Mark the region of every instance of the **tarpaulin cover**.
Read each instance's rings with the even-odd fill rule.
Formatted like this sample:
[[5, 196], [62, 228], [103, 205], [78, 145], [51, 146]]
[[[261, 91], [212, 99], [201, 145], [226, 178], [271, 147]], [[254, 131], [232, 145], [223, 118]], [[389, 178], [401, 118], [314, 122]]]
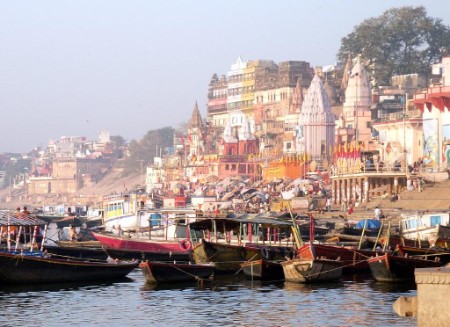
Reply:
[[358, 222], [355, 226], [355, 228], [359, 229], [363, 229], [364, 228], [364, 224], [366, 224], [365, 228], [368, 229], [378, 229], [381, 227], [381, 223], [379, 220], [371, 219], [362, 219], [362, 220]]

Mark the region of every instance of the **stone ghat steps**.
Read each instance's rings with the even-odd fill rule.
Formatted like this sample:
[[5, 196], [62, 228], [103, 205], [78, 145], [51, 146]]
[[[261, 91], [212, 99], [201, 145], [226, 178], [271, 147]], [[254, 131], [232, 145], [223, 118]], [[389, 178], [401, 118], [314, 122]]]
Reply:
[[405, 190], [399, 194], [399, 200], [396, 202], [391, 202], [389, 198], [381, 199], [383, 198], [377, 198], [362, 206], [369, 210], [373, 210], [377, 204], [385, 211], [399, 209], [402, 211], [422, 211], [427, 210], [431, 211], [448, 210], [450, 206], [450, 180], [446, 180], [442, 182], [433, 184], [429, 183], [425, 184], [421, 193], [417, 189], [410, 191]]
[[340, 205], [332, 205], [333, 212], [326, 212], [316, 216], [327, 219], [340, 218], [345, 217], [346, 219], [358, 221], [364, 218], [373, 218], [373, 214], [374, 210], [377, 205], [382, 209], [384, 214], [389, 218], [396, 219], [402, 212], [415, 211], [442, 211], [450, 209], [450, 180], [446, 180], [442, 182], [431, 184], [432, 183], [425, 184], [422, 193], [417, 190], [409, 191], [404, 191], [399, 194], [399, 200], [396, 202], [391, 202], [389, 198], [374, 198], [368, 203], [363, 203], [358, 206], [351, 215], [347, 216], [345, 212], [340, 211]]

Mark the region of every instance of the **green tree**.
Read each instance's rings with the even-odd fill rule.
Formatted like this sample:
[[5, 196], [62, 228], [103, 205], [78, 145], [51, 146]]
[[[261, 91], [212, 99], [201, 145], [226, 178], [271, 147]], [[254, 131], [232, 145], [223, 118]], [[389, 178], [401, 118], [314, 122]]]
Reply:
[[31, 169], [31, 159], [13, 158], [13, 160], [11, 160], [6, 164], [4, 168], [5, 170], [5, 176], [2, 188], [10, 186], [16, 178], [17, 179], [24, 178], [23, 175], [25, 174], [29, 174]]
[[450, 28], [442, 23], [441, 19], [428, 17], [425, 7], [419, 7], [405, 7], [389, 9], [378, 17], [365, 20], [354, 28], [352, 32], [341, 40], [341, 44], [338, 54], [338, 59], [342, 64], [347, 59], [349, 52], [353, 56], [360, 54], [361, 59], [365, 62], [375, 84], [389, 86], [391, 75], [421, 73], [427, 76], [430, 72], [431, 63], [439, 62], [443, 54], [450, 50]]
[[114, 153], [119, 159], [123, 157], [123, 152], [126, 146], [126, 141], [122, 136], [118, 135], [114, 136], [111, 136], [110, 138], [112, 145], [112, 149]]
[[139, 141], [135, 140], [131, 141], [128, 147], [128, 156], [124, 164], [124, 173], [129, 174], [135, 172], [139, 172], [148, 165], [152, 164], [155, 156], [163, 155], [167, 154], [167, 149], [173, 147], [174, 141], [174, 129], [171, 127], [165, 127], [160, 129], [148, 131], [146, 135]]

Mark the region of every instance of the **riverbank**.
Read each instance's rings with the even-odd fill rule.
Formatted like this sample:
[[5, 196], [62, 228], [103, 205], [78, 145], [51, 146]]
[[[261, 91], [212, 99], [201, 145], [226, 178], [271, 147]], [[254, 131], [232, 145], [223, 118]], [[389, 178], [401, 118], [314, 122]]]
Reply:
[[13, 209], [20, 207], [26, 206], [30, 208], [41, 207], [45, 205], [57, 205], [62, 203], [66, 203], [76, 205], [87, 205], [94, 206], [101, 203], [103, 195], [112, 194], [119, 194], [123, 192], [135, 189], [144, 185], [145, 178], [144, 174], [135, 174], [124, 176], [122, 168], [114, 168], [100, 181], [90, 186], [79, 189], [76, 194], [66, 194], [38, 196], [29, 197], [26, 192], [26, 188], [14, 189], [12, 187], [0, 190], [0, 198], [4, 200], [0, 204], [0, 208], [5, 209]]
[[[319, 219], [334, 219], [338, 220], [344, 217], [350, 220], [358, 221], [364, 218], [373, 218], [373, 211], [377, 205], [382, 209], [389, 220], [399, 219], [401, 213], [407, 211], [444, 211], [449, 209], [450, 203], [450, 179], [445, 181], [433, 183], [426, 183], [419, 193], [419, 189], [409, 190], [405, 190], [398, 195], [398, 200], [392, 203], [388, 197], [372, 198], [370, 202], [360, 204], [354, 207], [354, 212], [350, 215], [343, 211], [340, 211], [340, 205], [332, 205], [332, 212], [316, 213], [315, 217]], [[119, 168], [115, 168], [99, 182], [91, 186], [82, 188], [75, 195], [63, 195], [27, 197], [25, 189], [5, 189], [0, 191], [0, 197], [3, 199], [10, 197], [10, 201], [0, 203], [0, 208], [11, 209], [26, 206], [31, 208], [46, 205], [54, 205], [62, 203], [68, 203], [76, 205], [87, 205], [94, 206], [101, 202], [103, 195], [112, 194], [119, 194], [139, 187], [143, 187], [145, 178], [143, 174], [136, 174], [127, 176], [123, 176], [123, 171]]]

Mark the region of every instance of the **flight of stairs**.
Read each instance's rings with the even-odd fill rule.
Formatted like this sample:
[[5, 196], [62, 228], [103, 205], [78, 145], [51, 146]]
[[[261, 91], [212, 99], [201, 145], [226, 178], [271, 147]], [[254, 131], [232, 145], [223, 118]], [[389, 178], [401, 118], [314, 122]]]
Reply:
[[446, 180], [438, 183], [426, 183], [423, 187], [422, 193], [417, 190], [417, 189], [410, 191], [405, 190], [399, 194], [399, 200], [396, 202], [391, 202], [389, 198], [382, 199], [378, 198], [366, 204], [366, 208], [374, 209], [376, 205], [378, 205], [385, 210], [397, 209], [403, 211], [444, 211], [450, 209], [450, 180]]
[[446, 180], [438, 183], [428, 183], [424, 185], [422, 193], [417, 190], [409, 191], [406, 190], [398, 194], [399, 200], [395, 202], [391, 202], [389, 198], [373, 198], [369, 203], [361, 203], [350, 216], [340, 210], [340, 205], [337, 204], [332, 206], [332, 211], [318, 214], [317, 218], [328, 220], [328, 219], [342, 221], [344, 218], [353, 221], [358, 221], [364, 218], [374, 218], [374, 210], [376, 206], [380, 207], [387, 218], [398, 219], [402, 212], [427, 211], [445, 211], [450, 210], [450, 180]]

